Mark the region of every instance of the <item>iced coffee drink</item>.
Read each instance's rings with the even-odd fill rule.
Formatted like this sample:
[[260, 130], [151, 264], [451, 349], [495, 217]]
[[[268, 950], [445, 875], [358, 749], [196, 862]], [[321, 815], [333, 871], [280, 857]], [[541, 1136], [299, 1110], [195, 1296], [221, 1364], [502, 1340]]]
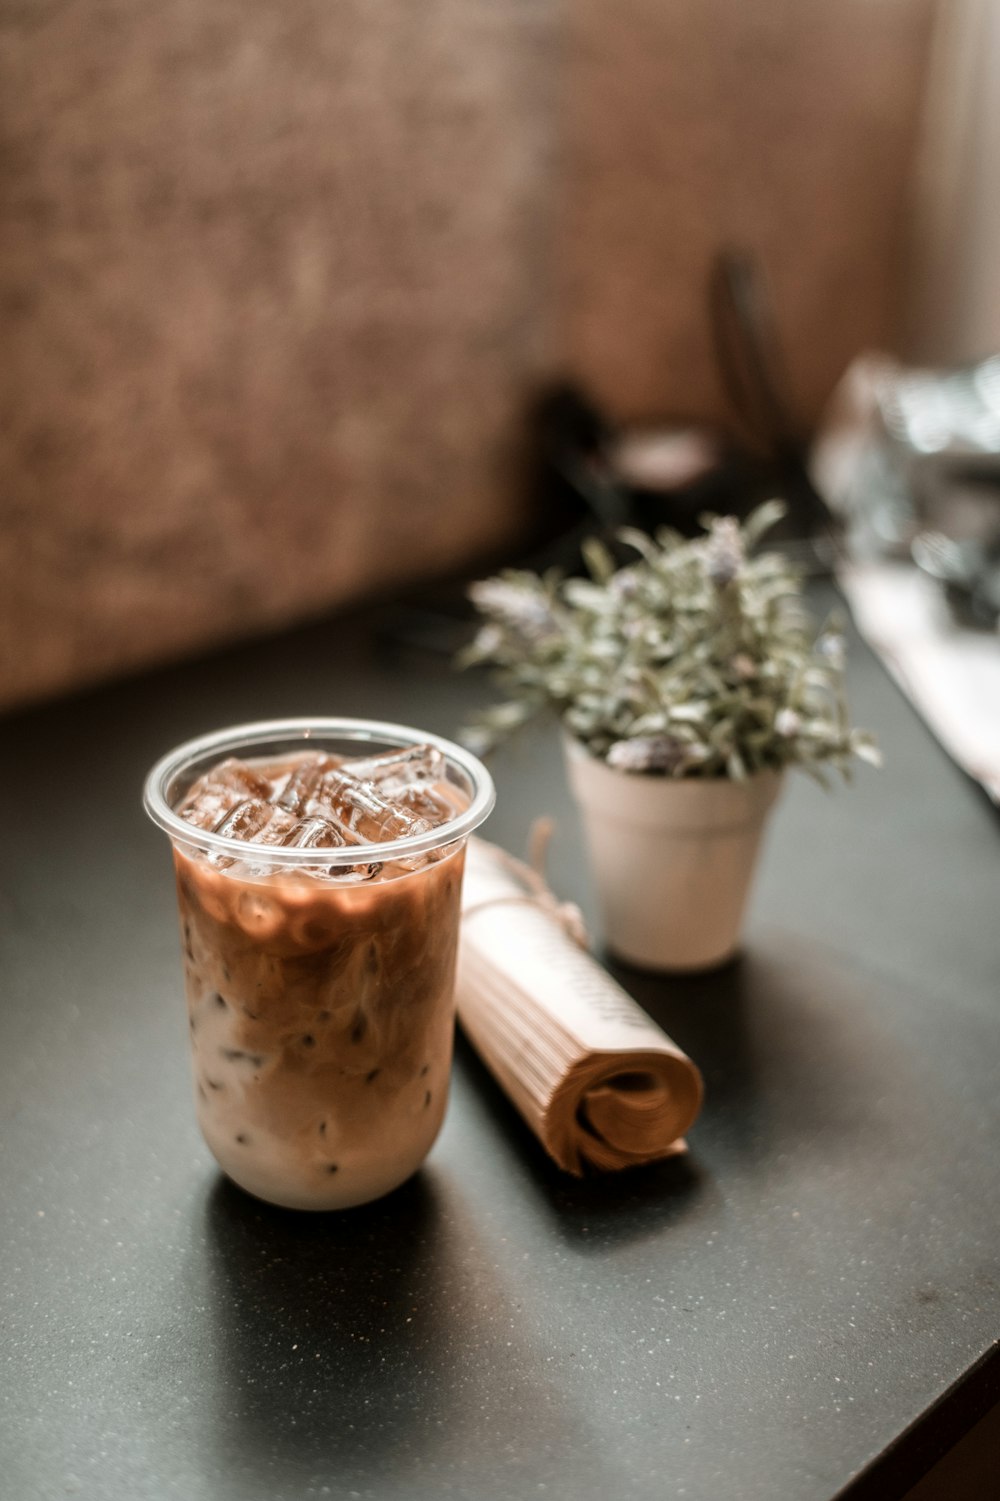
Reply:
[[147, 787], [147, 808], [171, 836], [176, 870], [197, 1115], [204, 1137], [226, 1174], [251, 1193], [276, 1204], [303, 1209], [342, 1208], [370, 1201], [406, 1180], [422, 1162], [440, 1129], [447, 1101], [454, 1021], [453, 991], [465, 840], [492, 805], [492, 785], [477, 760], [454, 745], [393, 727], [341, 721], [248, 727], [184, 747], [154, 770]]

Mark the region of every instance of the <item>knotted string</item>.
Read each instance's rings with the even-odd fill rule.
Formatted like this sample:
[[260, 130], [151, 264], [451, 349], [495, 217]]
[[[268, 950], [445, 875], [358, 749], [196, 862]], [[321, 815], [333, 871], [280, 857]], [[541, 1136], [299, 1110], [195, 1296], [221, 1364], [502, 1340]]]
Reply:
[[488, 897], [463, 908], [463, 918], [483, 909], [501, 904], [526, 905], [536, 907], [554, 920], [572, 940], [585, 950], [589, 949], [589, 940], [582, 912], [577, 904], [559, 899], [545, 880], [544, 871], [548, 847], [555, 829], [555, 821], [544, 815], [533, 822], [529, 836], [529, 862], [523, 862], [497, 846], [480, 841], [489, 848], [497, 863], [517, 879], [527, 889], [522, 893]]

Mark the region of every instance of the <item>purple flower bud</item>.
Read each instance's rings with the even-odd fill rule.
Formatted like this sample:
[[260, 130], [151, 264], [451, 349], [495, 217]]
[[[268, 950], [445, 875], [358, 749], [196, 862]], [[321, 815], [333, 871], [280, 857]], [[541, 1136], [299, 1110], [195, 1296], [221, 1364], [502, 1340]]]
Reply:
[[477, 652], [481, 653], [485, 656], [491, 656], [499, 649], [503, 641], [503, 632], [497, 624], [486, 624], [477, 632], [474, 642], [474, 646]]
[[558, 626], [547, 601], [535, 593], [502, 578], [493, 578], [473, 583], [467, 593], [481, 613], [491, 616], [503, 626], [516, 632], [529, 641], [537, 641], [557, 631]]
[[705, 568], [708, 578], [719, 588], [724, 588], [736, 578], [743, 564], [745, 556], [739, 524], [734, 516], [713, 519], [709, 536], [704, 547]]
[[632, 773], [660, 773], [671, 774], [690, 762], [690, 746], [670, 735], [660, 735], [616, 741], [607, 752], [607, 764], [614, 769]]
[[834, 670], [842, 671], [846, 664], [846, 649], [843, 637], [837, 634], [829, 633], [820, 637], [816, 644], [816, 651]]
[[622, 599], [629, 599], [634, 597], [638, 591], [639, 584], [635, 568], [623, 568], [614, 574], [610, 581], [610, 588], [615, 595]]

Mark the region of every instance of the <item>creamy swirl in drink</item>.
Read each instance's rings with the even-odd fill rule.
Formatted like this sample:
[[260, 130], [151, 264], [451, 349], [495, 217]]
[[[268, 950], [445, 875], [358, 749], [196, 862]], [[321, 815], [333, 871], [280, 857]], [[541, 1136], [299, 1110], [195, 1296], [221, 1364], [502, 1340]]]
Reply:
[[[468, 807], [469, 798], [446, 774], [445, 756], [435, 746], [421, 745], [348, 759], [313, 750], [270, 760], [227, 758], [198, 777], [174, 809], [191, 831], [191, 845], [172, 829], [198, 1118], [204, 1137], [224, 1171], [249, 1192], [280, 1205], [305, 1209], [343, 1208], [372, 1200], [405, 1180], [422, 1163], [440, 1128], [447, 1100], [453, 1033], [453, 990], [465, 839], [448, 842], [448, 825]], [[440, 828], [443, 842], [435, 848], [379, 859], [379, 844], [410, 839]], [[246, 844], [238, 856], [198, 847], [198, 830]], [[302, 862], [301, 850], [315, 851], [315, 861]], [[342, 863], [356, 847], [358, 860]]]

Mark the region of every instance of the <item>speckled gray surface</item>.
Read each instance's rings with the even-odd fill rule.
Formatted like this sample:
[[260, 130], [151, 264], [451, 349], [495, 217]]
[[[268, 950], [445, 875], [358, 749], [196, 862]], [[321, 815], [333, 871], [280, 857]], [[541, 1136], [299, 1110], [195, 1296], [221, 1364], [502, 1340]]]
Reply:
[[[998, 821], [937, 749], [868, 656], [857, 652], [852, 675], [857, 714], [882, 734], [889, 767], [834, 798], [797, 781], [779, 809], [763, 864], [745, 959], [713, 979], [667, 983], [630, 973], [629, 986], [703, 1066], [709, 1093], [687, 1159], [604, 1183], [577, 1185], [552, 1169], [474, 1059], [461, 1047], [448, 1123], [424, 1173], [382, 1204], [342, 1217], [301, 1217], [266, 1209], [221, 1181], [197, 1135], [191, 1111], [171, 880], [166, 847], [138, 810], [138, 783], [155, 754], [188, 734], [239, 718], [311, 710], [413, 719], [447, 733], [480, 685], [371, 651], [361, 629], [328, 625], [6, 721], [0, 741], [4, 997], [0, 1014], [3, 1366], [0, 1400], [1, 1493], [27, 1501], [77, 1496], [112, 1501], [299, 1501], [307, 1497], [662, 1498], [815, 1501], [832, 1497], [970, 1368], [1000, 1330], [997, 1266]], [[538, 731], [498, 759], [493, 837], [517, 849], [535, 812], [560, 816], [552, 869], [559, 887], [589, 904], [589, 892], [550, 734]]]

